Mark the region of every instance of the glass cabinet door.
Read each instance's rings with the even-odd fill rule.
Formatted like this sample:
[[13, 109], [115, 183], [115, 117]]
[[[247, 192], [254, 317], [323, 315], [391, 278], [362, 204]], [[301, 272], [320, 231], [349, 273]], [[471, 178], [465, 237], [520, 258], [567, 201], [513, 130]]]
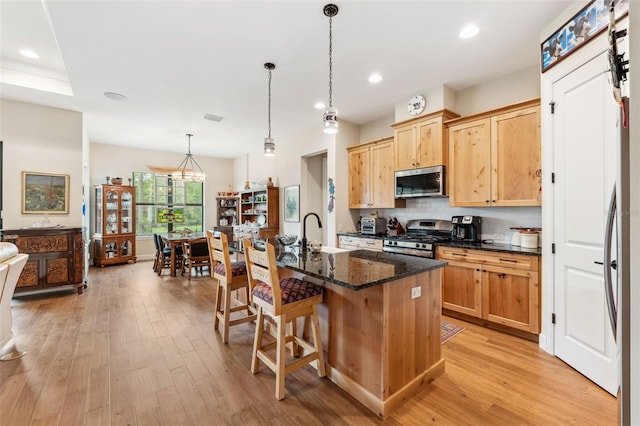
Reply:
[[120, 201], [119, 191], [112, 189], [107, 189], [105, 195], [105, 234], [114, 234], [118, 232], [119, 201]]
[[132, 191], [130, 190], [123, 189], [121, 199], [121, 214], [120, 233], [126, 234], [134, 232], [133, 226], [134, 220], [133, 221], [134, 214], [133, 201], [134, 195]]
[[94, 232], [102, 234], [103, 230], [103, 221], [102, 223], [103, 217], [102, 192], [102, 187], [95, 187], [95, 201], [96, 205], [95, 220]]

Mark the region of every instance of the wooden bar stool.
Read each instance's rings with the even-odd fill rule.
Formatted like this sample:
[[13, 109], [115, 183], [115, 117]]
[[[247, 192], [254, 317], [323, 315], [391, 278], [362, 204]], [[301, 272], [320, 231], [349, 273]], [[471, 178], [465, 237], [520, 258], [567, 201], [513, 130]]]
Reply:
[[[250, 290], [245, 261], [231, 263], [229, 252], [227, 237], [224, 233], [207, 230], [207, 238], [212, 268], [212, 275], [218, 282], [215, 305], [215, 311], [214, 329], [218, 329], [219, 323], [222, 322], [223, 333], [223, 342], [227, 344], [229, 335], [229, 327], [235, 325], [255, 320], [257, 315], [250, 303]], [[241, 301], [234, 297], [232, 292], [236, 290], [245, 290], [245, 302]], [[245, 310], [247, 315], [231, 320], [230, 313]]]
[[[323, 301], [323, 288], [296, 278], [279, 279], [273, 244], [265, 243], [265, 251], [255, 249], [249, 239], [243, 241], [247, 267], [252, 289], [252, 301], [257, 307], [257, 320], [252, 357], [251, 371], [255, 374], [258, 370], [260, 360], [276, 374], [275, 396], [279, 401], [285, 397], [285, 375], [290, 372], [316, 360], [318, 376], [322, 378], [326, 375], [320, 331], [317, 305]], [[313, 342], [308, 342], [296, 335], [295, 321], [300, 317], [310, 318]], [[276, 322], [276, 341], [263, 345], [262, 340], [266, 313]], [[297, 354], [299, 348], [303, 349], [301, 356], [287, 365], [285, 348], [288, 343], [292, 343], [292, 353]], [[289, 336], [286, 332], [288, 322], [293, 332]], [[275, 359], [267, 352], [275, 348]]]

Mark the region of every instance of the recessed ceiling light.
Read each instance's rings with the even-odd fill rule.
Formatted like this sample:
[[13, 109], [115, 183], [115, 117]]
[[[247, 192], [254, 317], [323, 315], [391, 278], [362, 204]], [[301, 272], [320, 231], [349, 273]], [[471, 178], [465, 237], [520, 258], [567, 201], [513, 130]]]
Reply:
[[468, 39], [476, 36], [479, 32], [479, 28], [477, 25], [473, 24], [468, 24], [460, 31], [459, 36], [462, 39]]
[[376, 84], [382, 81], [382, 76], [378, 73], [372, 73], [369, 77], [368, 79], [369, 83]]
[[327, 106], [322, 102], [316, 102], [314, 106], [315, 109], [323, 109]]
[[104, 96], [112, 100], [119, 101], [126, 101], [128, 98], [124, 95], [118, 93], [112, 92], [106, 92], [105, 91]]
[[30, 49], [25, 49], [27, 48], [19, 50], [19, 53], [24, 56], [33, 59], [39, 59], [39, 55], [37, 53]]

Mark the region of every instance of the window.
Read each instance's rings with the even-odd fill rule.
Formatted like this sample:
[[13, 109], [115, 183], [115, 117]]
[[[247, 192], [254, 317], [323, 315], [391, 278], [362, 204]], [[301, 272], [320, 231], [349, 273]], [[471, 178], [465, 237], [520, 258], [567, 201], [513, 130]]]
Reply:
[[136, 234], [142, 236], [181, 230], [188, 228], [194, 231], [202, 231], [204, 214], [203, 195], [203, 183], [195, 182], [173, 181], [169, 175], [146, 172], [133, 172], [133, 179], [136, 190]]

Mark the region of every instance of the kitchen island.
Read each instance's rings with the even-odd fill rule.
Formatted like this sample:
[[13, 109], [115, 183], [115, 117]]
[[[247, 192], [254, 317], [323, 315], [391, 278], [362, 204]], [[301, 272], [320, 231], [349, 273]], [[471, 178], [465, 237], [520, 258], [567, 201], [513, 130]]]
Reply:
[[325, 290], [323, 303], [319, 308], [321, 335], [326, 357], [327, 377], [379, 416], [384, 417], [411, 397], [426, 387], [444, 371], [444, 361], [441, 356], [440, 326], [441, 320], [441, 285], [444, 262], [416, 257], [388, 253], [359, 250], [331, 253], [326, 252], [299, 254], [295, 251], [279, 251], [276, 244], [277, 260], [281, 277], [296, 276], [323, 286]]

